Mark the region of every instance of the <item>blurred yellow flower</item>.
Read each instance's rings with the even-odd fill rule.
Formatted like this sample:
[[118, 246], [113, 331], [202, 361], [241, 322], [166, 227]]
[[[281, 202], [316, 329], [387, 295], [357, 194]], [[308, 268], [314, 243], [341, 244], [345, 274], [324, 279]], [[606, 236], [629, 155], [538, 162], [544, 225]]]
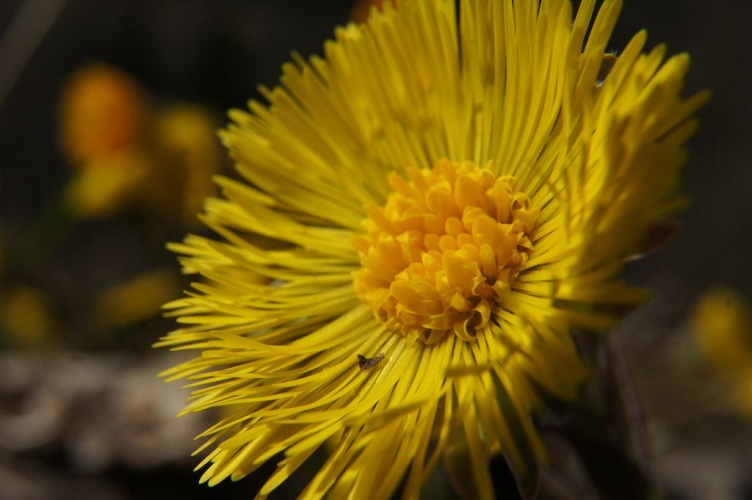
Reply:
[[745, 299], [731, 288], [715, 288], [705, 293], [700, 299], [695, 309], [692, 321], [692, 328], [696, 345], [704, 360], [708, 362], [719, 376], [723, 385], [729, 389], [729, 402], [736, 412], [748, 418], [752, 418], [752, 315]]
[[[564, 399], [574, 399], [587, 372], [570, 338], [572, 328], [609, 329], [625, 310], [647, 297], [618, 279], [624, 261], [640, 251], [652, 224], [683, 206], [677, 193], [685, 143], [697, 126], [691, 116], [708, 96], [703, 93], [684, 101], [680, 94], [690, 58], [684, 54], [664, 60], [664, 45], [643, 55], [646, 33], [636, 34], [607, 75], [598, 73], [622, 2], [605, 0], [591, 26], [595, 1], [584, 0], [573, 22], [570, 1], [409, 0], [375, 13], [366, 24], [337, 29], [335, 41], [325, 44], [325, 58], [297, 59], [284, 67], [280, 87], [264, 91], [270, 105], [250, 102], [250, 112], [231, 111], [232, 125], [221, 135], [245, 181], [219, 179], [225, 198], [208, 200], [204, 220], [220, 239], [191, 236], [171, 247], [182, 255], [184, 268], [207, 277], [189, 296], [168, 305], [183, 326], [157, 345], [199, 351], [199, 356], [162, 374], [169, 379], [188, 378], [195, 391], [185, 413], [223, 406], [229, 415], [206, 433], [203, 481], [213, 485], [227, 478], [239, 480], [282, 452], [284, 456], [258, 495], [263, 499], [326, 442], [332, 443], [331, 455], [301, 495], [305, 498], [389, 498], [401, 483], [406, 497], [415, 497], [438, 461], [451, 450], [463, 450], [479, 498], [495, 497], [487, 461], [502, 452], [528, 495], [547, 456], [530, 414], [545, 409], [538, 388]], [[266, 275], [269, 284], [247, 282], [247, 275]]]
[[747, 418], [752, 419], [752, 358], [750, 358], [745, 369], [740, 372], [738, 377], [735, 381], [734, 386], [733, 402], [739, 414]]
[[0, 328], [6, 337], [5, 342], [18, 346], [31, 346], [38, 347], [50, 345], [52, 331], [54, 324], [54, 319], [50, 310], [49, 302], [42, 292], [34, 288], [23, 285], [10, 285], [3, 291], [0, 312]]
[[136, 276], [126, 282], [110, 288], [104, 291], [98, 301], [97, 306], [107, 323], [116, 326], [122, 326], [131, 325], [158, 316], [161, 311], [162, 304], [181, 290], [182, 284], [177, 274], [171, 269], [157, 269]]
[[752, 367], [752, 318], [748, 307], [743, 298], [731, 289], [718, 288], [710, 291], [703, 295], [696, 307], [693, 320], [693, 327], [696, 343], [702, 355], [712, 363], [714, 367], [722, 372], [733, 374], [743, 372]]
[[65, 196], [65, 201], [70, 213], [81, 219], [101, 218], [112, 216], [136, 199], [141, 188], [148, 178], [154, 167], [152, 158], [142, 150], [123, 150], [88, 162], [89, 168], [80, 169], [66, 187]]
[[111, 216], [135, 200], [153, 165], [147, 149], [149, 105], [136, 81], [122, 70], [102, 63], [95, 63], [83, 67], [75, 71], [62, 90], [60, 102], [59, 132], [62, 152], [76, 171], [64, 194], [64, 201], [69, 212], [76, 217], [85, 219]]
[[205, 198], [215, 195], [216, 187], [212, 180], [213, 176], [220, 172], [222, 164], [220, 145], [216, 135], [217, 122], [208, 110], [200, 106], [188, 104], [176, 104], [158, 111], [154, 117], [153, 134], [159, 166], [147, 187], [148, 191], [149, 201], [159, 213], [170, 214], [184, 225], [189, 226], [195, 224], [197, 220], [196, 216], [202, 208]]

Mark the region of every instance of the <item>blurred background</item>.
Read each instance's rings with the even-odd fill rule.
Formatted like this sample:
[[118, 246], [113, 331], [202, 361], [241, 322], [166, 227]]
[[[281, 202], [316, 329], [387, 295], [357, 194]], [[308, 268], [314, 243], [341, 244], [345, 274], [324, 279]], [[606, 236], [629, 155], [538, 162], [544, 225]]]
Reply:
[[[259, 97], [256, 85], [274, 86], [292, 50], [307, 56], [322, 53], [323, 42], [354, 15], [355, 0], [3, 0], [0, 4], [0, 499], [252, 498], [271, 468], [238, 483], [209, 488], [197, 484], [193, 437], [207, 427], [212, 415], [192, 415], [175, 420], [186, 393], [155, 378], [159, 371], [175, 363], [179, 356], [153, 351], [149, 346], [174, 327], [173, 319], [161, 317], [160, 305], [179, 296], [189, 283], [164, 244], [202, 230], [195, 217], [205, 196], [213, 194], [212, 175], [233, 173], [213, 131], [225, 124], [225, 111]], [[752, 322], [749, 311], [752, 289], [752, 100], [748, 89], [752, 76], [752, 3], [742, 0], [627, 0], [610, 47], [619, 50], [639, 29], [648, 29], [648, 46], [668, 43], [669, 54], [690, 51], [694, 65], [687, 80], [687, 94], [710, 87], [714, 98], [701, 112], [702, 128], [691, 144], [684, 185], [693, 202], [678, 218], [682, 231], [666, 249], [628, 267], [628, 279], [653, 290], [653, 300], [630, 316], [612, 336], [619, 360], [633, 391], [648, 450], [648, 465], [667, 497], [679, 499], [752, 499]], [[301, 485], [294, 482], [278, 498], [292, 495]]]

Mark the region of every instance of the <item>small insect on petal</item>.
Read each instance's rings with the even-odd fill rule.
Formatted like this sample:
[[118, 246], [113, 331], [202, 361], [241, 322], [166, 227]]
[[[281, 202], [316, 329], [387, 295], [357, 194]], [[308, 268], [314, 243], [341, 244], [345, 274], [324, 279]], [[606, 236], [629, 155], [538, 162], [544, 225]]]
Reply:
[[376, 356], [372, 358], [368, 358], [358, 353], [358, 365], [361, 370], [367, 370], [374, 367], [380, 363], [384, 359], [385, 355], [381, 353]]

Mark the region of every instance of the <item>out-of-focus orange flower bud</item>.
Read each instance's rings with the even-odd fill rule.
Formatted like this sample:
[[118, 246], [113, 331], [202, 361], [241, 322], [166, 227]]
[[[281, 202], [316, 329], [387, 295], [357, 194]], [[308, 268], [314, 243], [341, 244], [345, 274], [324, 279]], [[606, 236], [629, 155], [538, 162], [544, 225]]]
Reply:
[[92, 64], [76, 71], [63, 89], [60, 105], [60, 138], [62, 153], [77, 166], [89, 167], [107, 165], [95, 161], [122, 150], [135, 147], [142, 138], [147, 117], [148, 107], [137, 83], [126, 72], [105, 64]]
[[373, 7], [383, 10], [383, 5], [386, 3], [390, 3], [396, 8], [396, 0], [358, 0], [355, 5], [351, 14], [352, 21], [363, 23], [367, 21]]

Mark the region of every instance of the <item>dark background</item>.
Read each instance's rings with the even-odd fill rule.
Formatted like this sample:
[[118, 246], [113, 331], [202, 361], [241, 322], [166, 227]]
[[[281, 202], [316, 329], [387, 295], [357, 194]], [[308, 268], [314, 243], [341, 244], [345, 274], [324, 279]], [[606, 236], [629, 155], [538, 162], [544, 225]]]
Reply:
[[[713, 394], [713, 386], [698, 387], [697, 371], [684, 359], [688, 319], [699, 296], [712, 286], [725, 285], [752, 299], [752, 209], [752, 96], [752, 2], [745, 0], [627, 0], [610, 47], [620, 50], [637, 30], [648, 29], [648, 49], [659, 43], [668, 43], [669, 53], [690, 52], [693, 66], [687, 80], [688, 94], [707, 87], [714, 93], [711, 101], [700, 113], [703, 125], [690, 145], [691, 155], [684, 179], [692, 204], [679, 218], [683, 229], [669, 247], [628, 269], [630, 279], [653, 290], [655, 299], [630, 317], [616, 334], [651, 423], [649, 435], [655, 440], [656, 472], [673, 498], [752, 498], [750, 455], [741, 448], [752, 441], [747, 421], [724, 415], [714, 399], [698, 399], [697, 394]], [[273, 86], [292, 49], [304, 55], [321, 54], [323, 41], [331, 37], [333, 26], [347, 22], [352, 0], [69, 0], [0, 106], [0, 237], [4, 248], [12, 246], [41, 215], [71, 175], [57, 148], [55, 115], [61, 84], [77, 66], [93, 61], [104, 61], [125, 69], [158, 101], [164, 99], [201, 103], [220, 113], [232, 107], [243, 107], [248, 98], [257, 97], [256, 85]], [[27, 279], [55, 295], [68, 295], [62, 314], [72, 315], [68, 309], [83, 306], [98, 289], [148, 265], [174, 262], [174, 258], [161, 248], [145, 253], [141, 248], [152, 243], [140, 236], [136, 220], [121, 219], [78, 226], [54, 255], [41, 258], [25, 269], [5, 267], [4, 274]], [[174, 497], [197, 497], [207, 490], [193, 485], [197, 477], [182, 463], [160, 471], [107, 470], [112, 498], [146, 498], [158, 491], [161, 499], [170, 496], [155, 485], [168, 479], [178, 481]], [[17, 0], [0, 1], [0, 33], [4, 33], [24, 2]], [[130, 353], [146, 353], [154, 338], [127, 342]], [[252, 497], [252, 482], [224, 492]], [[65, 470], [66, 458], [53, 452], [44, 456]], [[39, 8], [53, 9], [56, 0], [37, 1]], [[171, 323], [158, 320], [153, 330], [169, 329]], [[165, 239], [181, 239], [177, 231]], [[77, 478], [99, 481], [80, 473]]]
[[[320, 54], [323, 41], [331, 36], [333, 26], [347, 21], [352, 0], [313, 1], [227, 0], [215, 2], [196, 0], [121, 1], [113, 0], [69, 0], [0, 108], [0, 157], [2, 218], [9, 240], [17, 229], [34, 217], [70, 174], [56, 148], [54, 119], [61, 82], [78, 66], [89, 61], [105, 61], [126, 69], [155, 96], [202, 103], [219, 110], [243, 106], [248, 98], [257, 96], [256, 85], [273, 86], [292, 49], [305, 55]], [[751, 155], [752, 107], [749, 84], [752, 73], [752, 37], [749, 26], [752, 21], [752, 4], [743, 0], [705, 1], [662, 0], [626, 0], [611, 46], [618, 50], [642, 27], [649, 31], [648, 47], [666, 42], [670, 55], [688, 50], [694, 63], [687, 82], [688, 91], [711, 88], [714, 98], [701, 113], [703, 127], [691, 144], [692, 156], [686, 172], [686, 187], [694, 205], [681, 217], [687, 227], [669, 249], [651, 259], [651, 265], [676, 276], [678, 291], [689, 296], [716, 282], [726, 283], [748, 293], [752, 275], [748, 241], [752, 225], [752, 212], [745, 206], [752, 187]], [[0, 5], [0, 34], [7, 27], [23, 1], [5, 0]]]

